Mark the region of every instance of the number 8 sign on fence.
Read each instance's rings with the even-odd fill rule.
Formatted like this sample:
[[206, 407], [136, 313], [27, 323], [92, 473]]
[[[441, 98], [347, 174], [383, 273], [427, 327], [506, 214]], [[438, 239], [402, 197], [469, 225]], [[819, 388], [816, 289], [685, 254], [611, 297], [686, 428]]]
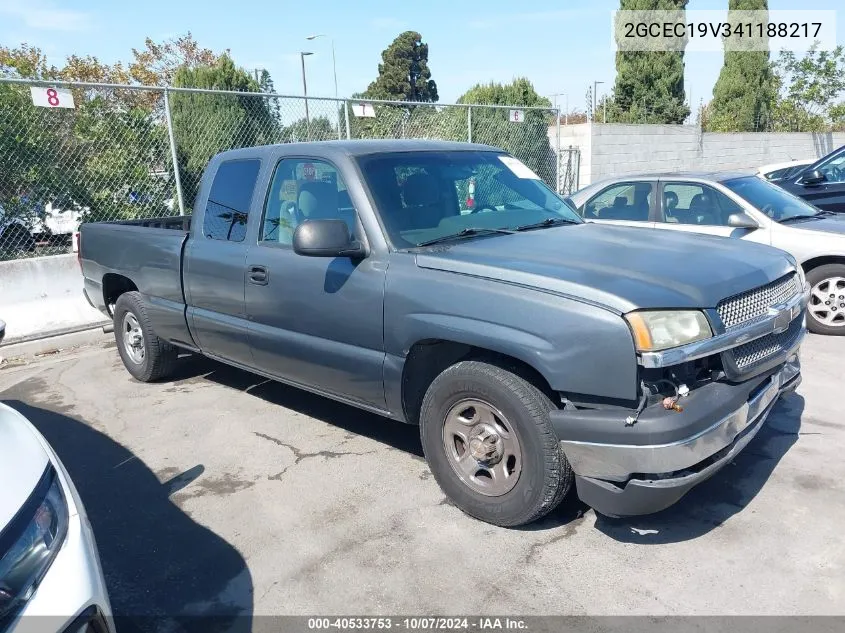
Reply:
[[31, 87], [30, 90], [34, 106], [53, 108], [75, 108], [72, 92], [67, 89], [48, 87]]

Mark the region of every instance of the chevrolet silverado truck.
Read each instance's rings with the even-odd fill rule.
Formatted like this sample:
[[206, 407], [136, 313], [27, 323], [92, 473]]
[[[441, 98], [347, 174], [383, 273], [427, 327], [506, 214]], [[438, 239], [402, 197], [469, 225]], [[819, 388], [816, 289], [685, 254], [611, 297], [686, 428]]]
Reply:
[[113, 319], [118, 352], [130, 374], [142, 382], [163, 379], [173, 370], [178, 350], [186, 350], [418, 427], [429, 468], [450, 500], [469, 515], [502, 526], [519, 526], [547, 514], [572, 490], [597, 511], [614, 517], [663, 510], [732, 460], [758, 432], [780, 395], [795, 389], [800, 380], [799, 347], [804, 336], [808, 288], [792, 256], [768, 246], [717, 237], [586, 223], [523, 162], [491, 146], [431, 141], [335, 141], [238, 149], [216, 155], [206, 168], [190, 216], [82, 225], [80, 255], [86, 298]]

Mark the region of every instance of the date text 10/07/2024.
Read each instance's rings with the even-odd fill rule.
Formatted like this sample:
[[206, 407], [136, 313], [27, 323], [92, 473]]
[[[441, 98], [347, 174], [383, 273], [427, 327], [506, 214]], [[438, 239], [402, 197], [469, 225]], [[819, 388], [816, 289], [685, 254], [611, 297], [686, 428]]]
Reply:
[[307, 626], [308, 631], [331, 630], [369, 630], [384, 631], [389, 630], [426, 631], [448, 631], [459, 632], [470, 631], [481, 633], [506, 630], [521, 631], [528, 633], [528, 627], [525, 621], [518, 618], [500, 617], [367, 617], [317, 617], [308, 619]]

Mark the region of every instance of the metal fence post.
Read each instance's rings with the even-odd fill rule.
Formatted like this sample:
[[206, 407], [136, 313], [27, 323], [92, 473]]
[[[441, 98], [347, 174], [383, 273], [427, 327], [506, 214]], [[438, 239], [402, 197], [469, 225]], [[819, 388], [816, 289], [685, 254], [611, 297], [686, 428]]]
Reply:
[[185, 210], [183, 196], [176, 144], [173, 128], [171, 114], [169, 98], [169, 91], [165, 87], [164, 92], [165, 117], [168, 132], [176, 191], [180, 215], [185, 216]]
[[345, 99], [344, 102], [344, 109], [346, 128], [346, 136], [347, 140], [351, 140], [351, 133], [349, 111], [349, 101]]
[[563, 193], [562, 189], [561, 178], [561, 137], [560, 114], [560, 110], [556, 109], [556, 141], [557, 149], [556, 153], [557, 157], [557, 190], [558, 194]]
[[472, 107], [467, 105], [467, 132], [468, 142], [472, 144], [472, 116], [471, 118], [472, 111]]

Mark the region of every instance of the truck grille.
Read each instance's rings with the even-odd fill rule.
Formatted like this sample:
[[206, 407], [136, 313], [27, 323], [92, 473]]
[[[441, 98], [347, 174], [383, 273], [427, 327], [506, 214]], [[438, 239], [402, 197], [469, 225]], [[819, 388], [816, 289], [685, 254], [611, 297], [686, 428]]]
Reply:
[[767, 335], [735, 348], [731, 351], [735, 365], [742, 373], [751, 369], [756, 365], [769, 359], [790, 348], [798, 337], [802, 328], [802, 318], [795, 318], [787, 330], [778, 334], [771, 334]]
[[732, 296], [718, 303], [716, 310], [726, 329], [766, 317], [769, 308], [789, 300], [801, 291], [798, 277], [796, 273], [792, 273], [764, 286]]

